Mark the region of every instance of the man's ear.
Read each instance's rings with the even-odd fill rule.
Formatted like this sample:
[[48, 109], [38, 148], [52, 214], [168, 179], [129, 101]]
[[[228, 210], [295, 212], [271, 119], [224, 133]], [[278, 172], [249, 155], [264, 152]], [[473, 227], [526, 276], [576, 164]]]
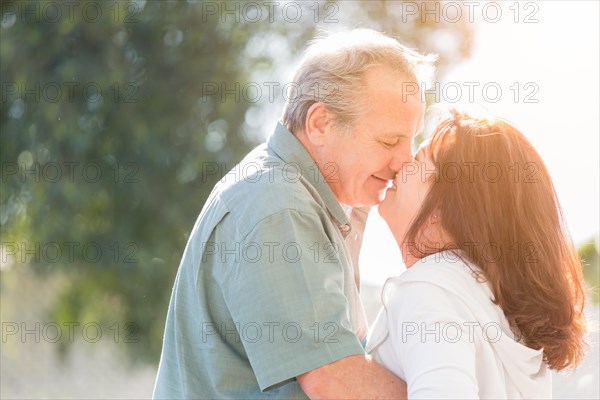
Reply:
[[304, 131], [309, 141], [316, 146], [321, 146], [325, 144], [327, 137], [328, 128], [330, 127], [329, 112], [324, 104], [320, 102], [317, 102], [310, 106], [307, 113], [305, 127]]

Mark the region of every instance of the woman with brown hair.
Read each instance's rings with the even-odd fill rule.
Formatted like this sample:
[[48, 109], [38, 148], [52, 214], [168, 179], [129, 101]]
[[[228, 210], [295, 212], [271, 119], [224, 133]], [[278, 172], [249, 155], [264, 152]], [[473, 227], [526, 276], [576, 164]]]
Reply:
[[401, 248], [407, 271], [387, 282], [384, 288], [384, 305], [370, 333], [367, 350], [374, 358], [407, 382], [408, 398], [551, 398], [550, 369], [559, 370], [577, 365], [583, 356], [585, 327], [583, 314], [584, 294], [582, 287], [581, 265], [565, 227], [560, 206], [549, 174], [541, 158], [522, 133], [505, 121], [475, 118], [453, 111], [451, 116], [440, 123], [430, 139], [421, 146], [412, 163], [405, 165], [378, 208]]

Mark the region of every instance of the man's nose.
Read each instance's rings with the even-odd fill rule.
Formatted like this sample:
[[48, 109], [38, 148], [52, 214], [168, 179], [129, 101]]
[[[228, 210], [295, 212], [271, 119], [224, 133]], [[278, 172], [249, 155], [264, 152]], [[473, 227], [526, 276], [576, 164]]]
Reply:
[[403, 166], [407, 163], [413, 162], [413, 157], [410, 149], [407, 150], [397, 151], [393, 156], [389, 166], [391, 169], [397, 173], [402, 170]]

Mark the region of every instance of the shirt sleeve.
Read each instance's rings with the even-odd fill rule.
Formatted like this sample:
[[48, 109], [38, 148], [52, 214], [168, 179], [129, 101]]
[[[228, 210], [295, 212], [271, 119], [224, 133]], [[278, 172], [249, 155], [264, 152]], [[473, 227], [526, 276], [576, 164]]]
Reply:
[[263, 220], [239, 243], [239, 261], [234, 265], [229, 267], [221, 284], [223, 296], [232, 317], [236, 323], [240, 338], [261, 390], [265, 391], [283, 384], [301, 374], [348, 356], [365, 353], [350, 324], [348, 303], [344, 290], [346, 269], [342, 264], [341, 250], [328, 237], [318, 215], [286, 209]]
[[392, 295], [386, 304], [388, 316], [388, 328], [395, 356], [401, 363], [405, 373], [409, 399], [457, 399], [478, 399], [479, 395], [476, 373], [476, 345], [474, 331], [475, 320], [469, 317], [470, 313], [464, 304], [457, 298], [440, 287], [427, 282], [402, 282], [397, 284]]

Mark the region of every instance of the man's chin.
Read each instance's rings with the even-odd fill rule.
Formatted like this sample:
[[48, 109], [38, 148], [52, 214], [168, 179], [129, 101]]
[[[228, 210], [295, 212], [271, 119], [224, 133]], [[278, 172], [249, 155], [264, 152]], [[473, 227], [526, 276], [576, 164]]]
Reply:
[[372, 195], [367, 198], [363, 199], [357, 207], [373, 207], [378, 205], [384, 200], [385, 196], [385, 191], [381, 191]]
[[380, 202], [380, 200], [368, 199], [356, 199], [356, 200], [349, 202], [342, 202], [342, 203], [352, 207], [353, 208], [359, 208], [372, 207], [378, 205]]
[[343, 204], [345, 204], [354, 208], [371, 207], [377, 206], [379, 204], [384, 200], [386, 191], [383, 188], [382, 190], [367, 192], [363, 192], [361, 196], [354, 196], [350, 198], [350, 195], [345, 199], [340, 199], [338, 196], [338, 201]]

